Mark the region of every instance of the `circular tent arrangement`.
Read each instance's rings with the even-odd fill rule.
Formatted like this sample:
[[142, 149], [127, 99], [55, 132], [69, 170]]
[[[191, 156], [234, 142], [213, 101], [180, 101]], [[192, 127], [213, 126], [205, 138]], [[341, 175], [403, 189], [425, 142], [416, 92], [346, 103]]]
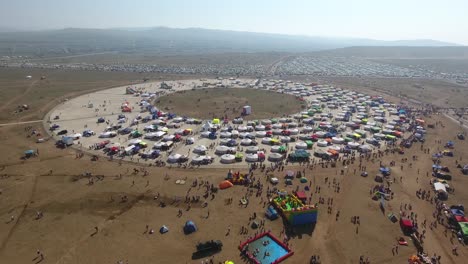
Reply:
[[[191, 154], [196, 163], [206, 160], [205, 155], [214, 153], [220, 156], [220, 162], [227, 164], [243, 161], [245, 154], [245, 161], [262, 160], [257, 151], [261, 149], [270, 161], [276, 161], [289, 154], [293, 160], [307, 160], [307, 156], [296, 151], [311, 149], [314, 141], [324, 151], [337, 157], [343, 148], [347, 152], [355, 150], [366, 152], [371, 151], [383, 141], [395, 141], [404, 137], [409, 126], [405, 111], [399, 106], [385, 102], [381, 97], [373, 97], [326, 85], [307, 86], [303, 84], [292, 84], [279, 82], [281, 88], [277, 87], [276, 91], [295, 95], [299, 98], [298, 102], [305, 102], [306, 109], [297, 114], [276, 119], [264, 119], [245, 122], [241, 117], [230, 120], [226, 117], [204, 121], [178, 116], [173, 113], [165, 113], [147, 103], [144, 98], [131, 94], [125, 101], [125, 107], [133, 111], [120, 113], [115, 121], [122, 125], [118, 127], [111, 122], [101, 126], [105, 131], [96, 135], [104, 135], [110, 140], [106, 144], [122, 142], [122, 147], [115, 145], [111, 148], [105, 148], [106, 153], [111, 149], [114, 154], [125, 157], [134, 155], [159, 157], [162, 151], [167, 151]], [[188, 161], [188, 157], [176, 153], [168, 156], [168, 163]], [[71, 144], [78, 137], [83, 141], [98, 137], [85, 132], [72, 135]], [[424, 127], [425, 123], [418, 121], [416, 140], [423, 140], [425, 132]], [[143, 133], [138, 128], [139, 119], [145, 123]], [[158, 155], [149, 155], [152, 144], [154, 149], [158, 151]], [[198, 135], [196, 147], [192, 148], [186, 145], [195, 144], [194, 135]], [[109, 121], [107, 117], [99, 119], [101, 124]], [[265, 146], [257, 147], [256, 137]], [[64, 123], [50, 125], [62, 129]], [[142, 139], [156, 141], [147, 145]], [[289, 152], [291, 142], [295, 144], [293, 149]], [[96, 150], [102, 149], [101, 144], [97, 144]], [[119, 137], [118, 141], [112, 140], [112, 137]], [[137, 106], [142, 106], [139, 114]]]

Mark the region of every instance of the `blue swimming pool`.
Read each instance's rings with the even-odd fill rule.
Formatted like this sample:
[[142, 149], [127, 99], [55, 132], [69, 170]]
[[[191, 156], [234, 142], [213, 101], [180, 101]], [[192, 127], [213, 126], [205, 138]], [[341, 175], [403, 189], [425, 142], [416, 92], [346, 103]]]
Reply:
[[[262, 264], [270, 264], [284, 256], [288, 254], [288, 251], [280, 245], [268, 235], [266, 235], [258, 239], [249, 243], [248, 251], [253, 255], [257, 248], [259, 250], [255, 257]], [[269, 256], [266, 255], [266, 252], [268, 252]], [[263, 242], [267, 242], [266, 246]]]

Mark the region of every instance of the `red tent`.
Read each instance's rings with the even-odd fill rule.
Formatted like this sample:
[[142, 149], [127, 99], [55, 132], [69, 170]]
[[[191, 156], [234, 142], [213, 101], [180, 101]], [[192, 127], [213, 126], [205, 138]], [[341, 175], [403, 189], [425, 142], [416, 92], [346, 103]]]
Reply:
[[455, 218], [457, 222], [468, 222], [468, 218], [464, 216], [456, 215], [455, 214]]
[[263, 153], [258, 153], [258, 156], [259, 160], [264, 160], [265, 158], [265, 154]]
[[400, 225], [403, 227], [408, 228], [412, 228], [413, 226], [413, 224], [411, 220], [406, 218], [401, 218]]
[[295, 193], [296, 197], [302, 201], [303, 202], [305, 202], [307, 199], [306, 193], [302, 191], [298, 191], [296, 192]]
[[413, 233], [414, 232], [413, 225], [412, 221], [409, 219], [405, 218], [401, 218], [400, 221], [400, 225], [403, 232], [405, 234], [409, 235]]

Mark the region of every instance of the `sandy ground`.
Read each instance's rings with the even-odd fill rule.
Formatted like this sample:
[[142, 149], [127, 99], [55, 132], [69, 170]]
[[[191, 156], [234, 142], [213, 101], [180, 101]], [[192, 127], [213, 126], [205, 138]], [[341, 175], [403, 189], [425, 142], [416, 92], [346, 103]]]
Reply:
[[[31, 133], [23, 129], [28, 125], [0, 127], [0, 141], [3, 153], [0, 157], [0, 259], [2, 263], [35, 263], [36, 250], [40, 250], [45, 258], [41, 263], [115, 263], [120, 260], [130, 263], [201, 263], [190, 259], [196, 242], [211, 239], [221, 239], [224, 245], [223, 251], [214, 256], [215, 263], [229, 259], [237, 263], [243, 263], [236, 245], [257, 231], [249, 228], [248, 234], [238, 234], [242, 226], [247, 226], [253, 213], [263, 220], [264, 207], [260, 197], [251, 197], [247, 209], [238, 205], [238, 200], [247, 193], [246, 187], [237, 186], [217, 193], [214, 199], [207, 198], [208, 206], [204, 209], [200, 203], [194, 203], [189, 211], [184, 196], [204, 196], [203, 188], [195, 187], [188, 191], [193, 180], [197, 179], [216, 184], [226, 177], [227, 169], [185, 169], [145, 167], [148, 172], [147, 176], [132, 173], [135, 164], [111, 162], [104, 159], [93, 163], [87, 155], [77, 160], [73, 149], [58, 150], [49, 142], [36, 145], [34, 137], [26, 137]], [[402, 234], [398, 224], [392, 224], [380, 210], [378, 203], [370, 199], [369, 190], [374, 184], [373, 175], [377, 175], [379, 160], [362, 162], [371, 176], [366, 178], [359, 176], [358, 162], [345, 168], [340, 164], [336, 167], [305, 169], [305, 175], [312, 183], [312, 191], [320, 185], [321, 193], [312, 193], [312, 202], [316, 203], [320, 197], [325, 199], [325, 204], [320, 205], [319, 220], [314, 230], [299, 231], [291, 237], [290, 244], [295, 254], [284, 263], [307, 263], [312, 255], [319, 255], [323, 263], [358, 263], [360, 254], [370, 258], [371, 263], [405, 263], [408, 256], [416, 252], [415, 246], [400, 247], [398, 255], [392, 256], [392, 248]], [[419, 142], [403, 155], [395, 154], [385, 155], [381, 160], [385, 164], [396, 160], [396, 166], [392, 168], [392, 175], [396, 180], [392, 187], [396, 197], [386, 204], [386, 212], [398, 213], [401, 204], [411, 204], [419, 219], [433, 222], [434, 205], [416, 198], [415, 192], [421, 188], [429, 191], [430, 154], [422, 154]], [[426, 229], [425, 250], [431, 255], [435, 253], [441, 256], [441, 263], [465, 263], [468, 253], [465, 247], [459, 245], [457, 256], [451, 254], [450, 233], [446, 238], [439, 224], [434, 230]], [[443, 159], [442, 164], [449, 167], [454, 179], [450, 182], [456, 192], [450, 195], [447, 204], [468, 204], [468, 193], [463, 191], [468, 185], [468, 179], [456, 169], [455, 160], [465, 163], [468, 151], [466, 141], [456, 141], [455, 157]], [[448, 140], [453, 140], [460, 127], [441, 116], [426, 118], [428, 123], [442, 121], [444, 125], [429, 130], [425, 148], [429, 148], [431, 153], [443, 149], [443, 144]], [[282, 225], [280, 220], [273, 221], [265, 220], [265, 229], [280, 237]], [[188, 220], [193, 220], [198, 226], [198, 232], [185, 236], [182, 231], [183, 223]], [[23, 161], [19, 159], [27, 148], [39, 149], [39, 157]], [[290, 191], [305, 187], [295, 179], [292, 187], [280, 184], [280, 188]], [[94, 184], [89, 184], [89, 178], [79, 176], [87, 170], [103, 180], [94, 179]], [[401, 159], [406, 157], [410, 160], [413, 155], [419, 156], [410, 169], [409, 163], [402, 164]], [[266, 177], [259, 171], [255, 171], [256, 178], [267, 187]], [[326, 176], [340, 186], [340, 193], [336, 192], [334, 186], [325, 183]], [[171, 230], [162, 236], [157, 231], [164, 223]], [[327, 198], [333, 198], [332, 214], [327, 214]], [[359, 226], [351, 224], [351, 216], [360, 216], [361, 222]], [[156, 230], [155, 235], [145, 234], [146, 225]], [[175, 184], [176, 179], [186, 179], [187, 185]], [[35, 220], [37, 210], [45, 215], [39, 220]], [[304, 167], [290, 167], [286, 169], [303, 171]], [[163, 208], [158, 205], [163, 200], [168, 205]], [[274, 172], [281, 179], [285, 172]], [[235, 200], [232, 204], [225, 204], [228, 198]], [[125, 203], [120, 200], [123, 196], [129, 197]], [[177, 218], [179, 208], [183, 211], [182, 216]], [[340, 169], [346, 170], [344, 176], [339, 173]], [[159, 200], [152, 199], [158, 192]], [[336, 213], [339, 209], [340, 215], [336, 221]], [[99, 231], [93, 235], [96, 226]]]

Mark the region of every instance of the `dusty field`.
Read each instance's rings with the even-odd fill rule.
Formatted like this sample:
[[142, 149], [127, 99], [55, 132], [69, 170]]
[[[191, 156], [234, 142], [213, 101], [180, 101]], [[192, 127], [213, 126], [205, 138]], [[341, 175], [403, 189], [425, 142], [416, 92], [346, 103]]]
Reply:
[[[203, 209], [199, 203], [193, 203], [190, 210], [184, 200], [185, 196], [203, 196], [203, 188], [190, 188], [193, 179], [197, 179], [216, 184], [225, 177], [227, 169], [203, 169], [187, 170], [146, 167], [149, 175], [133, 174], [134, 164], [111, 162], [104, 159], [93, 163], [87, 155], [77, 160], [74, 149], [58, 150], [51, 143], [37, 144], [23, 126], [0, 127], [0, 141], [3, 153], [0, 157], [0, 263], [35, 263], [36, 249], [42, 251], [46, 259], [41, 263], [116, 263], [119, 259], [131, 263], [201, 263], [190, 259], [196, 242], [208, 239], [220, 239], [224, 244], [223, 251], [214, 257], [215, 263], [229, 259], [242, 264], [237, 247], [238, 243], [256, 232], [249, 228], [248, 234], [238, 234], [242, 226], [248, 226], [250, 216], [256, 213], [258, 218], [263, 219], [264, 208], [260, 198], [253, 195], [247, 208], [238, 206], [239, 198], [245, 195], [247, 188], [238, 186], [219, 192], [212, 201], [208, 196], [208, 206]], [[312, 190], [320, 185], [321, 193], [311, 193], [313, 204], [320, 198], [333, 198], [332, 214], [327, 214], [326, 204], [320, 205], [319, 220], [313, 232], [306, 230], [293, 235], [290, 244], [296, 254], [283, 263], [307, 263], [312, 255], [319, 255], [323, 263], [358, 263], [360, 254], [370, 258], [371, 263], [405, 263], [408, 256], [416, 251], [414, 246], [400, 247], [398, 255], [392, 256], [392, 248], [402, 234], [398, 224], [392, 224], [380, 210], [377, 202], [370, 199], [369, 190], [375, 183], [372, 176], [377, 174], [379, 160], [363, 161], [362, 165], [366, 166], [370, 176], [366, 178], [359, 176], [358, 161], [344, 168], [340, 163], [337, 167], [306, 169], [305, 174], [312, 184]], [[426, 175], [432, 164], [429, 154], [422, 154], [419, 143], [406, 151], [405, 155], [391, 154], [383, 156], [382, 163], [387, 164], [394, 159], [397, 165], [391, 169], [396, 182], [391, 185], [395, 198], [387, 203], [386, 212], [398, 213], [401, 204], [411, 203], [420, 220], [427, 219], [428, 223], [433, 221], [434, 205], [416, 198], [415, 193], [420, 188], [428, 190], [430, 177]], [[455, 160], [465, 163], [468, 152], [467, 141], [457, 141], [453, 158], [443, 158], [443, 165], [448, 166], [454, 178], [451, 182], [456, 191], [450, 195], [447, 204], [468, 204], [468, 177], [464, 176], [456, 169]], [[468, 253], [466, 248], [459, 244], [458, 256], [451, 255], [450, 233], [446, 238], [439, 224], [434, 230], [426, 229], [425, 250], [431, 255], [435, 253], [441, 256], [441, 263], [465, 263]], [[428, 131], [428, 137], [424, 148], [430, 148], [430, 154], [443, 149], [442, 144], [434, 143], [437, 139], [442, 141], [453, 140], [459, 127], [439, 116], [425, 118], [429, 124], [441, 120], [444, 125]], [[186, 237], [181, 229], [186, 220], [192, 220], [198, 225], [199, 231]], [[279, 236], [282, 229], [281, 221], [265, 221], [265, 229]], [[19, 159], [26, 148], [39, 149], [39, 157], [23, 161]], [[89, 184], [89, 178], [78, 176], [87, 171], [99, 176], [100, 180], [94, 177], [94, 184]], [[305, 187], [295, 179], [292, 186], [279, 185], [288, 191]], [[254, 171], [255, 176], [265, 187], [269, 185], [260, 171]], [[326, 177], [340, 185], [340, 193], [336, 192], [334, 186], [324, 183]], [[162, 224], [169, 226], [170, 232], [161, 236], [157, 231]], [[350, 223], [350, 217], [360, 215], [361, 223], [359, 227]], [[410, 160], [413, 155], [418, 155], [418, 161], [402, 164], [401, 159], [406, 157]], [[154, 235], [144, 234], [146, 225], [156, 230]], [[186, 185], [175, 185], [176, 179], [187, 179]], [[42, 211], [45, 216], [35, 221], [36, 211]], [[159, 207], [159, 201], [166, 201], [167, 207]], [[301, 170], [305, 167], [290, 167], [284, 169]], [[180, 218], [176, 216], [180, 208], [184, 212]], [[227, 198], [233, 198], [233, 204], [226, 204]], [[277, 176], [283, 178], [284, 172], [275, 172]], [[123, 196], [128, 196], [127, 202], [120, 202]], [[341, 213], [337, 221], [335, 217], [338, 209]], [[152, 199], [157, 193], [161, 194], [157, 200]], [[93, 236], [95, 226], [100, 231]], [[341, 169], [345, 170], [345, 175], [339, 175]], [[174, 202], [175, 198], [181, 198], [182, 202]]]
[[[69, 98], [93, 91], [111, 88], [112, 87], [143, 82], [143, 79], [154, 80], [159, 80], [163, 78], [166, 80], [188, 78], [184, 76], [177, 76], [154, 74], [146, 74], [119, 72], [66, 71], [62, 70], [0, 68], [0, 98], [2, 98], [2, 105], [0, 105], [0, 123], [4, 123], [12, 121], [25, 121], [41, 119], [51, 108], [65, 99]], [[16, 112], [18, 105], [29, 104], [29, 111]], [[29, 75], [33, 77], [30, 80], [25, 78]], [[45, 76], [46, 80], [41, 80], [41, 76]]]
[[171, 94], [158, 99], [157, 105], [166, 111], [177, 113], [178, 115], [204, 119], [211, 119], [215, 117], [226, 116], [231, 119], [241, 116], [243, 106], [248, 105], [252, 106], [252, 114], [243, 118], [247, 120], [254, 120], [281, 116], [284, 114], [294, 114], [300, 112], [302, 108], [295, 96], [268, 91], [249, 89], [224, 89], [205, 89], [184, 91]]
[[[0, 258], [9, 263], [29, 263], [35, 256], [35, 250], [40, 249], [45, 255], [47, 263], [114, 263], [121, 259], [134, 263], [153, 263], [156, 258], [161, 263], [200, 263], [189, 259], [196, 242], [207, 239], [221, 239], [225, 245], [223, 251], [215, 256], [215, 263], [228, 259], [241, 262], [236, 247], [239, 242], [256, 231], [249, 229], [249, 235], [238, 235], [241, 225], [247, 226], [249, 217], [255, 212], [262, 220], [264, 210], [260, 197], [253, 196], [247, 208], [238, 207], [238, 199], [246, 193], [245, 187], [235, 187], [218, 193], [213, 201], [208, 198], [208, 208], [202, 208], [195, 203], [189, 211], [183, 200], [187, 192], [190, 196], [203, 195], [203, 189], [194, 188], [188, 193], [192, 179], [207, 180], [215, 184], [222, 180], [227, 171], [211, 169], [188, 170], [166, 169], [148, 167], [149, 175], [132, 174], [133, 165], [105, 161], [91, 162], [87, 156], [77, 160], [73, 150], [57, 150], [51, 144], [35, 145], [21, 127], [1, 127], [1, 143], [6, 154], [1, 157], [2, 169], [0, 183], [2, 191], [0, 203], [1, 233]], [[312, 254], [318, 254], [324, 263], [356, 263], [360, 255], [369, 256], [372, 263], [401, 263], [416, 250], [412, 245], [400, 249], [399, 255], [392, 256], [392, 247], [401, 233], [398, 224], [393, 224], [378, 210], [378, 203], [369, 198], [369, 188], [374, 185], [372, 177], [364, 178], [353, 172], [359, 165], [354, 163], [348, 167], [344, 176], [337, 174], [342, 167], [306, 169], [306, 175], [315, 186], [321, 186], [321, 194], [312, 194], [312, 202], [317, 202], [319, 197], [334, 199], [332, 215], [326, 213], [326, 205], [322, 205], [317, 226], [314, 231], [294, 236], [290, 242], [296, 254], [284, 263], [306, 263]], [[419, 161], [410, 169], [407, 164], [400, 170], [400, 155], [387, 155], [383, 162], [398, 161], [393, 171], [395, 178], [403, 177], [403, 184], [398, 180], [392, 186], [396, 198], [387, 203], [387, 210], [397, 213], [401, 203], [411, 203], [419, 218], [431, 221], [434, 205], [415, 198], [414, 194], [419, 188], [428, 189], [429, 177], [424, 176], [431, 166], [429, 155], [419, 152], [419, 145], [415, 145], [405, 156], [418, 155]], [[464, 263], [467, 253], [466, 248], [460, 247], [458, 258], [450, 254], [451, 245], [440, 227], [427, 233], [425, 248], [431, 254], [435, 252], [441, 256], [445, 263]], [[458, 191], [449, 198], [448, 204], [468, 202], [468, 194], [462, 191], [468, 184], [468, 179], [457, 171], [453, 161], [448, 160], [443, 162], [452, 170], [454, 177], [452, 184]], [[445, 127], [429, 131], [428, 146], [432, 152], [441, 149], [441, 145], [429, 143], [438, 137], [444, 142], [452, 138], [457, 127], [446, 121]], [[197, 233], [187, 236], [182, 234], [182, 224], [189, 219], [195, 221], [199, 229]], [[40, 156], [23, 162], [19, 160], [23, 149], [39, 147]], [[163, 223], [171, 229], [167, 235], [143, 234], [146, 225], [157, 230]], [[85, 171], [105, 177], [89, 186], [87, 178], [74, 180]], [[466, 142], [456, 142], [455, 159], [466, 158], [467, 150]], [[271, 222], [266, 220], [265, 227], [278, 236], [282, 229], [280, 221]], [[341, 191], [337, 193], [324, 182], [325, 177], [340, 183]], [[364, 163], [371, 176], [377, 173], [378, 165], [377, 161]], [[168, 206], [162, 209], [152, 197], [157, 193], [167, 202]], [[350, 216], [360, 215], [361, 224], [356, 234], [356, 226], [350, 223]], [[187, 185], [176, 185], [174, 180], [187, 178]], [[38, 220], [34, 219], [36, 211], [44, 211], [44, 217]], [[255, 174], [263, 184], [269, 185], [258, 170]], [[299, 183], [295, 180], [293, 186], [281, 187], [293, 191]], [[176, 196], [182, 197], [182, 203], [171, 204]], [[235, 199], [232, 205], [224, 205], [227, 198]], [[99, 226], [99, 233], [91, 237], [95, 226]], [[335, 222], [335, 212], [340, 209], [340, 218]], [[125, 195], [129, 197], [127, 202], [120, 202], [120, 198]], [[183, 210], [182, 218], [176, 216], [179, 208]], [[10, 216], [15, 216], [15, 220], [10, 223]], [[229, 226], [232, 232], [226, 236]], [[283, 173], [275, 172], [281, 178]], [[121, 174], [121, 179], [114, 177]], [[440, 119], [436, 117], [429, 122]]]

